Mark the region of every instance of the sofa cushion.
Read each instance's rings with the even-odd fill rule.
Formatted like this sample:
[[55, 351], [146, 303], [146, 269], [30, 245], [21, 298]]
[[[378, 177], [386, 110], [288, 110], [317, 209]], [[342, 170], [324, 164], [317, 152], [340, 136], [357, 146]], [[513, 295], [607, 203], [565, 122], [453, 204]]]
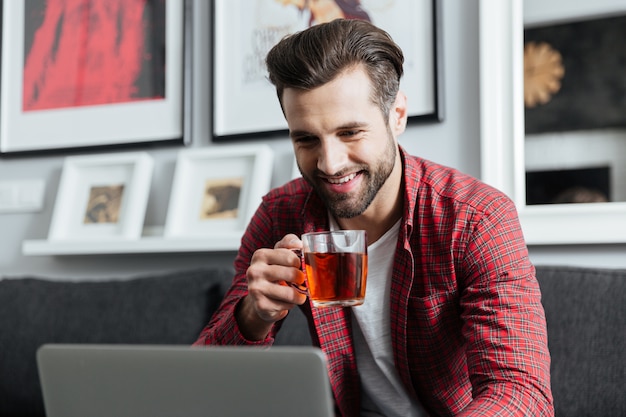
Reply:
[[126, 280], [72, 281], [55, 281], [38, 278], [0, 279], [0, 415], [44, 415], [35, 358], [36, 351], [43, 343], [118, 343], [141, 344], [192, 344], [219, 304], [225, 287], [233, 277], [230, 271], [218, 269], [197, 269], [153, 276], [141, 276]]
[[292, 309], [284, 320], [278, 333], [275, 338], [274, 345], [279, 346], [283, 345], [298, 346], [305, 345], [310, 346], [312, 343], [312, 339], [309, 330], [307, 320], [301, 309], [296, 307]]
[[567, 267], [537, 266], [537, 276], [542, 292], [542, 300], [546, 314], [548, 333], [548, 342], [552, 360], [551, 369], [551, 380], [556, 416], [626, 416], [626, 396], [624, 392], [626, 385], [626, 271]]

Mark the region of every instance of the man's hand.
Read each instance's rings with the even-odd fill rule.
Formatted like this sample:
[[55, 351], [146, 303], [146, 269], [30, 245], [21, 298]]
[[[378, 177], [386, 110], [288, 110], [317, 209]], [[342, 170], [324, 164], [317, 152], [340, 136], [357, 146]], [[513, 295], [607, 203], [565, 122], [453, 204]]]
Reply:
[[306, 296], [288, 284], [303, 284], [304, 280], [300, 257], [293, 249], [302, 249], [302, 243], [296, 235], [288, 234], [275, 245], [274, 249], [259, 249], [253, 254], [250, 265], [247, 270], [248, 294], [243, 300], [237, 312], [237, 321], [241, 332], [248, 340], [262, 340], [267, 336], [274, 322], [283, 319], [294, 306], [303, 304], [306, 300]]

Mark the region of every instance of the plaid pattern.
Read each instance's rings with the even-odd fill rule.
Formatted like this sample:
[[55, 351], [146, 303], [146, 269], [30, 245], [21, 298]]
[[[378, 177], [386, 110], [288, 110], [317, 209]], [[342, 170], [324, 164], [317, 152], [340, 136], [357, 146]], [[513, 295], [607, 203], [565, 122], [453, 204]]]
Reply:
[[[395, 360], [402, 380], [409, 393], [416, 396], [432, 416], [553, 416], [549, 371], [550, 366], [545, 319], [538, 286], [513, 203], [502, 193], [460, 172], [407, 154], [401, 149], [405, 172], [404, 212], [396, 251], [391, 293], [391, 330]], [[265, 198], [248, 227], [235, 262], [236, 275], [220, 309], [200, 335], [196, 344], [251, 344], [240, 335], [234, 317], [234, 310], [239, 300], [246, 295], [246, 269], [256, 248], [271, 247], [287, 233], [300, 234], [329, 228], [326, 207], [303, 179], [297, 179], [271, 191]], [[350, 309], [314, 308], [307, 303], [302, 307], [311, 324], [313, 341], [324, 350], [329, 362], [329, 374], [339, 412], [342, 416], [359, 416], [360, 384], [351, 337]], [[268, 338], [258, 344], [271, 344], [281, 324], [277, 322]]]

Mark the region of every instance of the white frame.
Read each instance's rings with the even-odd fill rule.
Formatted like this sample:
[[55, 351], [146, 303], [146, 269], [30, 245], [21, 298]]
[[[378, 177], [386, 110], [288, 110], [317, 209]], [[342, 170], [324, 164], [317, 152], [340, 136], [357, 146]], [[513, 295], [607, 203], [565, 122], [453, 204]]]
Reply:
[[[242, 235], [249, 221], [261, 202], [262, 198], [270, 189], [273, 166], [273, 150], [266, 144], [247, 144], [245, 145], [216, 145], [200, 149], [182, 149], [178, 154], [164, 232], [165, 238], [214, 238], [219, 239], [232, 236], [233, 234]], [[238, 206], [238, 214], [236, 218], [199, 219], [200, 210], [206, 181], [236, 178], [243, 178]]]
[[527, 206], [525, 200], [525, 178], [523, 91], [523, 9], [522, 0], [480, 0], [480, 32], [479, 39], [480, 57], [481, 163], [482, 179], [507, 193], [516, 204], [526, 241], [530, 245], [608, 243], [626, 243], [626, 202], [576, 204], [562, 204]]
[[[284, 6], [275, 0], [214, 0], [214, 20], [213, 131], [216, 139], [233, 136], [245, 136], [260, 132], [279, 132], [287, 130], [287, 125], [276, 97], [275, 89], [267, 79], [264, 64], [265, 55], [272, 45], [284, 35], [308, 28], [308, 14], [297, 10], [293, 5]], [[439, 30], [441, 25], [438, 17], [440, 0], [396, 0], [391, 8], [387, 4], [376, 10], [368, 10], [375, 24], [388, 31], [405, 53], [405, 73], [400, 88], [410, 94], [409, 118], [437, 121], [443, 118], [441, 85], [442, 72]], [[256, 34], [255, 30], [266, 28], [271, 39], [267, 40], [264, 33]], [[251, 81], [244, 83], [246, 69], [252, 74]]]
[[[119, 154], [76, 156], [65, 157], [59, 187], [56, 199], [48, 237], [48, 241], [92, 241], [115, 240], [133, 240], [141, 237], [154, 166], [153, 158], [145, 152], [131, 152]], [[87, 224], [83, 223], [91, 187], [98, 185], [125, 184], [117, 223]]]
[[97, 146], [104, 146], [161, 141], [185, 141], [186, 120], [183, 111], [184, 92], [189, 86], [188, 77], [183, 77], [185, 48], [190, 47], [185, 31], [190, 29], [185, 24], [185, 2], [178, 0], [166, 0], [166, 63], [165, 98], [157, 100], [141, 100], [129, 102], [22, 112], [22, 95], [24, 60], [24, 1], [3, 1], [2, 44], [2, 60], [0, 102], [1, 115], [0, 132], [0, 153], [31, 152]]

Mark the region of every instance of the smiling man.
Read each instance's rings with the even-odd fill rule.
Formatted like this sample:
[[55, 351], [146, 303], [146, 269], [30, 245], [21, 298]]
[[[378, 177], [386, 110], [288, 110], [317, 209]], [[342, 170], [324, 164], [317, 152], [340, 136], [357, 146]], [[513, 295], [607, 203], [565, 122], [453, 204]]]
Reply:
[[[504, 194], [462, 173], [406, 153], [397, 143], [407, 124], [407, 98], [399, 90], [403, 61], [402, 51], [385, 32], [364, 21], [341, 19], [312, 27], [282, 40], [267, 55], [267, 66], [289, 129], [301, 177], [267, 193], [249, 225], [235, 261], [236, 277], [221, 306], [195, 344], [236, 344], [271, 345], [290, 309], [300, 306], [308, 319], [313, 342], [325, 352], [339, 416], [553, 416], [545, 319], [533, 266], [530, 262], [514, 205]], [[304, 283], [299, 257], [290, 249], [302, 248], [302, 233], [331, 229], [365, 229], [368, 237], [368, 281], [365, 302], [362, 306], [341, 308], [316, 308], [289, 283]]]

